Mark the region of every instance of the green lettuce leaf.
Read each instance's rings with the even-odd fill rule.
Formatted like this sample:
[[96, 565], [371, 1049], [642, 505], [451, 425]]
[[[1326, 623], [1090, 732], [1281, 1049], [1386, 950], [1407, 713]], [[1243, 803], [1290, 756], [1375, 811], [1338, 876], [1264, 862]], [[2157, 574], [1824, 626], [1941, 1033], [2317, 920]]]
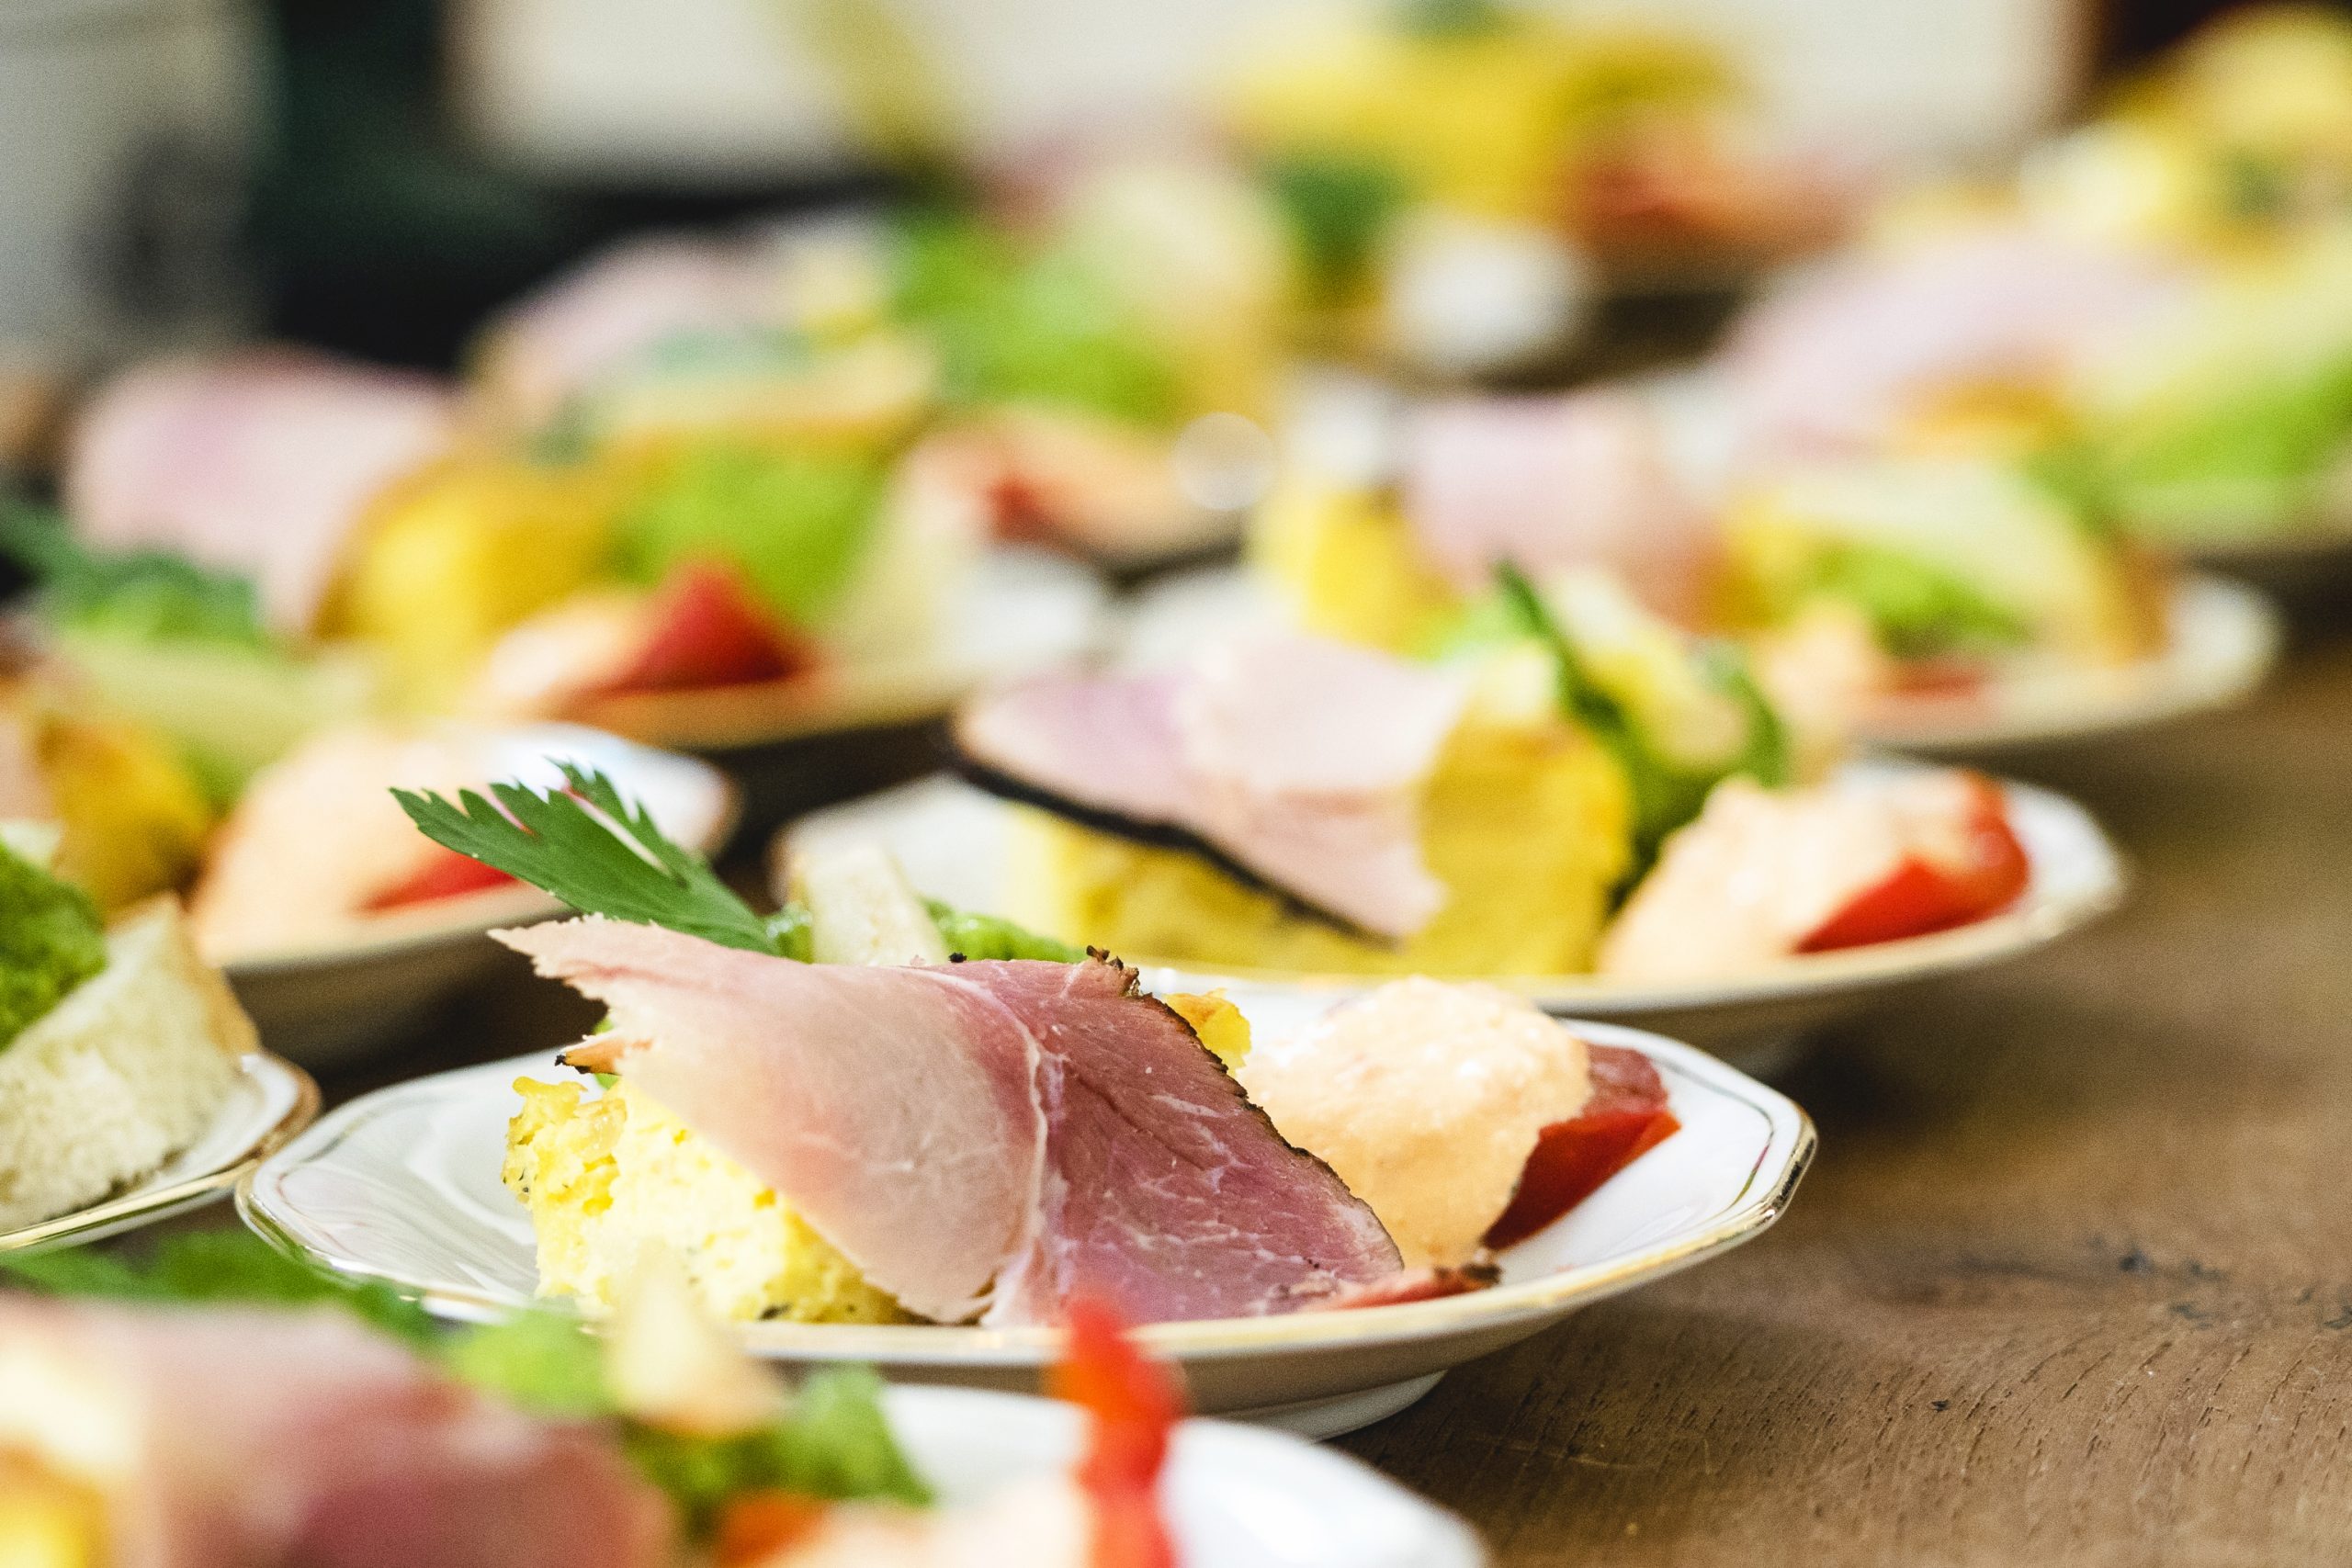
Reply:
[[204, 568], [163, 551], [102, 552], [83, 546], [59, 513], [18, 505], [0, 513], [0, 549], [17, 562], [38, 581], [40, 611], [53, 624], [140, 642], [205, 642], [258, 650], [273, 650], [277, 644], [263, 625], [255, 586], [249, 579]]
[[937, 900], [925, 899], [930, 917], [951, 952], [971, 960], [1037, 960], [1074, 964], [1086, 957], [1083, 950], [1032, 931], [1003, 918], [963, 912]]
[[688, 561], [716, 561], [736, 570], [757, 599], [793, 626], [816, 626], [847, 589], [878, 526], [888, 473], [878, 462], [856, 454], [790, 451], [718, 442], [683, 453], [626, 513], [618, 525], [616, 547], [622, 572], [637, 581], [656, 584]]
[[160, 1241], [143, 1265], [87, 1249], [69, 1249], [0, 1261], [0, 1275], [11, 1285], [47, 1294], [155, 1303], [258, 1304], [287, 1307], [324, 1304], [345, 1310], [383, 1332], [413, 1344], [427, 1344], [435, 1336], [432, 1321], [423, 1309], [381, 1283], [352, 1281], [323, 1272], [278, 1251], [248, 1232], [196, 1232]]

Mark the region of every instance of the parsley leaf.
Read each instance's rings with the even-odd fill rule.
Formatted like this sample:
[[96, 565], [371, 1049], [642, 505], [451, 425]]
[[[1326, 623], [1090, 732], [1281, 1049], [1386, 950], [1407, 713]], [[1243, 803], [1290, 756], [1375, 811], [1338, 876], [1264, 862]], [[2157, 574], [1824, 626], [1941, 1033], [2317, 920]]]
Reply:
[[545, 890], [578, 911], [660, 927], [746, 951], [776, 954], [782, 933], [721, 882], [702, 857], [665, 838], [644, 809], [628, 803], [604, 773], [568, 761], [560, 764], [569, 788], [540, 794], [520, 784], [496, 782], [488, 786], [497, 804], [472, 791], [460, 791], [457, 805], [432, 792], [392, 791], [410, 818], [433, 841]]

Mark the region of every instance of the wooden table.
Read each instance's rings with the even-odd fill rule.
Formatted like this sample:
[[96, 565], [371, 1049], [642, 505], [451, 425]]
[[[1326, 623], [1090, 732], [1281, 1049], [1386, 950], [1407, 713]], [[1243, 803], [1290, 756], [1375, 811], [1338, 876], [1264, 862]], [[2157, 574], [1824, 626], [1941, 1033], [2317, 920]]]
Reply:
[[[2256, 705], [2138, 740], [2020, 759], [2014, 769], [2078, 795], [2135, 859], [2139, 883], [2125, 912], [2035, 961], [1927, 988], [1821, 1042], [1785, 1084], [1820, 1122], [1822, 1153], [1786, 1221], [1754, 1245], [1450, 1376], [1421, 1404], [1344, 1445], [1476, 1522], [1504, 1564], [1987, 1568], [2352, 1562], [2352, 637], [2319, 636]], [[575, 1036], [586, 1010], [518, 976], [464, 1002], [448, 1027], [404, 1060], [328, 1081], [336, 1099], [382, 1080]]]
[[1936, 985], [1824, 1040], [1783, 1085], [1819, 1122], [1821, 1152], [1788, 1216], [1771, 1234], [1723, 1259], [1587, 1313], [1528, 1345], [1450, 1375], [1426, 1401], [1345, 1445], [1476, 1522], [1504, 1564], [1996, 1568], [2352, 1563], [2352, 642], [2331, 637], [2301, 650], [2275, 686], [2249, 708], [2133, 741], [2031, 760], [2024, 769], [2092, 807], [2136, 863], [2132, 903], [2102, 927], [2019, 966]]

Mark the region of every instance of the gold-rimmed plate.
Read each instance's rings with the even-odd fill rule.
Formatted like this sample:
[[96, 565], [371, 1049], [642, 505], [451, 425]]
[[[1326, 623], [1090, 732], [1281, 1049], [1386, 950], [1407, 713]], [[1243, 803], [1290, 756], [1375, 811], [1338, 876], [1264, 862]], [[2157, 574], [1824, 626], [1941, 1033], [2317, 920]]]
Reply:
[[317, 1087], [300, 1067], [258, 1049], [243, 1055], [236, 1081], [203, 1134], [157, 1168], [95, 1204], [37, 1223], [0, 1232], [0, 1255], [91, 1242], [220, 1200], [261, 1162], [311, 1124], [321, 1104]]
[[[1140, 1334], [1148, 1348], [1182, 1363], [1196, 1408], [1326, 1437], [1376, 1420], [1415, 1401], [1453, 1366], [1522, 1340], [1590, 1303], [1673, 1273], [1758, 1235], [1783, 1213], [1813, 1153], [1814, 1129], [1795, 1103], [1703, 1052], [1655, 1035], [1607, 1024], [1586, 1024], [1589, 1041], [1643, 1051], [1657, 1066], [1682, 1126], [1554, 1225], [1501, 1254], [1502, 1283], [1464, 1296], [1357, 1310], [1148, 1325]], [[257, 1168], [239, 1189], [240, 1212], [259, 1233], [290, 1252], [350, 1276], [383, 1280], [451, 1319], [489, 1319], [533, 1301], [537, 1277], [530, 1221], [499, 1179], [516, 1076], [560, 1079], [566, 1073], [540, 1056], [452, 1072], [384, 1089], [336, 1111]], [[764, 1322], [742, 1325], [741, 1341], [755, 1354], [782, 1362], [868, 1361], [897, 1381], [1032, 1389], [1058, 1349], [1054, 1330], [933, 1325], [839, 1325]], [[1235, 995], [1256, 1027], [1280, 1032], [1320, 1013], [1329, 998], [1293, 989], [1266, 987]]]

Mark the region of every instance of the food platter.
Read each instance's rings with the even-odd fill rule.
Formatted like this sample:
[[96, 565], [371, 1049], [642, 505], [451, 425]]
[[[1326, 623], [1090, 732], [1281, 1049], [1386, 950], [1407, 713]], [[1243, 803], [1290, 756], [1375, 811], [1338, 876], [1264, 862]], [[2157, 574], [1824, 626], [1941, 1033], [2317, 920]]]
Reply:
[[[1195, 1407], [1326, 1437], [1377, 1420], [1418, 1400], [1452, 1367], [1526, 1338], [1586, 1305], [1677, 1271], [1758, 1235], [1781, 1214], [1810, 1159], [1815, 1137], [1804, 1111], [1785, 1098], [1696, 1048], [1614, 1024], [1587, 1025], [1589, 1042], [1640, 1050], [1659, 1069], [1682, 1131], [1645, 1154], [1559, 1222], [1501, 1254], [1502, 1283], [1467, 1295], [1340, 1312], [1157, 1325], [1138, 1331], [1144, 1346], [1182, 1364]], [[532, 1302], [537, 1280], [530, 1220], [500, 1181], [506, 1122], [519, 1102], [510, 1085], [518, 1075], [559, 1078], [564, 1072], [541, 1056], [464, 1069], [387, 1089], [336, 1111], [258, 1168], [240, 1189], [240, 1211], [253, 1227], [284, 1248], [345, 1275], [383, 1280], [447, 1318], [486, 1320]], [[742, 1326], [740, 1338], [753, 1354], [786, 1363], [870, 1362], [893, 1380], [1031, 1389], [1055, 1356], [1058, 1335], [1046, 1329], [757, 1323]], [[1318, 1015], [1329, 998], [1302, 990], [1266, 990], [1245, 998], [1254, 1022], [1275, 1031]]]
[[265, 1157], [278, 1149], [312, 1122], [321, 1102], [316, 1086], [300, 1067], [265, 1051], [252, 1051], [240, 1059], [237, 1078], [208, 1127], [192, 1144], [149, 1174], [98, 1202], [62, 1215], [0, 1233], [0, 1255], [91, 1242], [220, 1200]]
[[[2128, 882], [2121, 855], [2088, 815], [2072, 801], [2038, 787], [2007, 784], [2012, 823], [2031, 861], [2031, 880], [2018, 903], [1988, 919], [1951, 931], [1834, 953], [1805, 954], [1749, 974], [1674, 984], [1632, 984], [1588, 976], [1489, 976], [1489, 982], [1527, 997], [1555, 1015], [1608, 1021], [1668, 1033], [1758, 1067], [1802, 1032], [1865, 1006], [1900, 986], [2022, 956], [2095, 920], [2120, 903]], [[822, 840], [865, 839], [889, 849], [918, 890], [966, 908], [1006, 908], [1007, 860], [1015, 808], [954, 778], [942, 775], [813, 815], [793, 829], [782, 845], [812, 845]], [[1327, 996], [1363, 987], [1362, 976], [1213, 973], [1153, 963], [1150, 954], [1121, 954], [1145, 967], [1147, 983], [1161, 989], [1283, 986]], [[1883, 773], [1909, 765], [1883, 761], [1852, 764], [1863, 773]]]
[[[493, 929], [545, 919], [560, 912], [560, 905], [535, 888], [507, 885], [369, 916], [322, 931], [310, 944], [231, 956], [220, 966], [271, 1047], [305, 1065], [322, 1066], [348, 1059], [399, 1033], [450, 992], [496, 967], [506, 955], [485, 937]], [[501, 756], [491, 776], [545, 785], [555, 777], [552, 759], [572, 759], [604, 771], [692, 848], [714, 853], [733, 829], [736, 808], [735, 788], [717, 768], [693, 758], [664, 754], [604, 733], [571, 726], [546, 726], [511, 731], [498, 741]]]

